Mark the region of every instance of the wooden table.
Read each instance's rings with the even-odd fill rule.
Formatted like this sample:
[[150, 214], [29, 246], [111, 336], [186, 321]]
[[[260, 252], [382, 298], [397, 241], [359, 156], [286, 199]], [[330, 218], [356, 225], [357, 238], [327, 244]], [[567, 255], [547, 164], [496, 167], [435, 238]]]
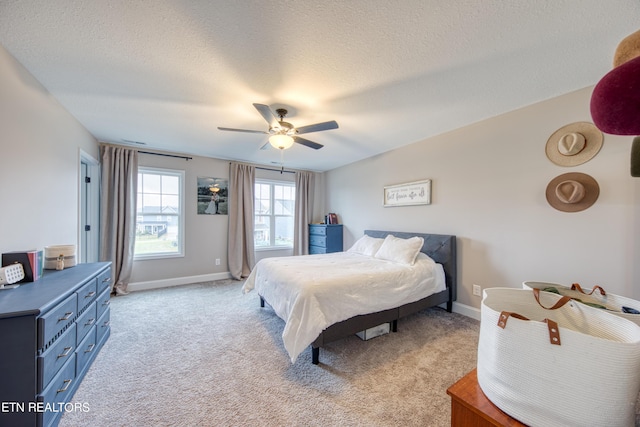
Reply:
[[501, 426], [517, 427], [526, 426], [503, 412], [490, 401], [483, 393], [478, 383], [476, 369], [474, 369], [446, 390], [451, 397], [451, 426], [470, 427]]

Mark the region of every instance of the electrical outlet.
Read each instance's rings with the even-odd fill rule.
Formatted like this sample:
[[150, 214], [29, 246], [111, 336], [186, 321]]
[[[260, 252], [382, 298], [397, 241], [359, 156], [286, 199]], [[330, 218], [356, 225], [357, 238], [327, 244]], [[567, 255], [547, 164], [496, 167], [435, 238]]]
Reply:
[[473, 284], [473, 295], [477, 296], [481, 296], [481, 294], [482, 290], [480, 285]]
[[215, 260], [215, 265], [220, 265], [220, 259], [218, 258], [216, 259]]

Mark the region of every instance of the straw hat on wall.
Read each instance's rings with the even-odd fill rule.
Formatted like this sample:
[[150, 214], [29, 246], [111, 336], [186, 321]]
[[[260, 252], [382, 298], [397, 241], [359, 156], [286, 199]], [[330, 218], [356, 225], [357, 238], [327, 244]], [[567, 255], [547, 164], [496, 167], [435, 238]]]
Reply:
[[594, 157], [601, 149], [603, 142], [603, 134], [594, 124], [587, 122], [578, 122], [566, 125], [554, 132], [548, 140], [545, 149], [547, 157], [554, 163], [561, 166], [576, 166], [585, 163]]

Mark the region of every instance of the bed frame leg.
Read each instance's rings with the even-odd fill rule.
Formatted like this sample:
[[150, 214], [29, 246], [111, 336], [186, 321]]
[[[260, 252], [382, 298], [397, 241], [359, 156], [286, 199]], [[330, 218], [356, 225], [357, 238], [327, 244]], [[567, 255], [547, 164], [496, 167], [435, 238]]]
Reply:
[[397, 332], [398, 330], [398, 320], [396, 319], [391, 322], [391, 328], [392, 332]]
[[453, 302], [451, 301], [447, 301], [446, 306], [446, 308], [447, 312], [452, 313]]
[[260, 297], [260, 307], [264, 308], [265, 306], [265, 301], [263, 297]]
[[313, 347], [311, 348], [312, 352], [312, 362], [314, 365], [318, 365], [319, 363], [319, 347]]

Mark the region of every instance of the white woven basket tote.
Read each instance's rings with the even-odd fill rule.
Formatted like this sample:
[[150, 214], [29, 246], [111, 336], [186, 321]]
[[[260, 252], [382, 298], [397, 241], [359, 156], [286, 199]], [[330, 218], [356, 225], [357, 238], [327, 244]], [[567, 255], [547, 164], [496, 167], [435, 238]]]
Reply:
[[[484, 290], [481, 311], [481, 319], [477, 366], [478, 383], [486, 396], [497, 406], [509, 415], [530, 426], [634, 426], [636, 399], [640, 390], [640, 325], [610, 314], [605, 310], [590, 307], [548, 292], [539, 292], [540, 304], [535, 300], [533, 290], [506, 288], [489, 288]], [[561, 307], [549, 310], [540, 306], [551, 307], [564, 301]], [[531, 320], [522, 320], [518, 315]]]
[[623, 312], [623, 306], [640, 312], [640, 302], [633, 299], [613, 294], [598, 286], [591, 289], [582, 289], [579, 284], [573, 284], [571, 287], [554, 283], [531, 281], [526, 281], [522, 283], [524, 289], [532, 289], [536, 288], [541, 290], [548, 287], [552, 287], [557, 288], [561, 295], [566, 295], [584, 302], [601, 305], [607, 308], [611, 313], [624, 318], [640, 325], [640, 314], [636, 314]]

